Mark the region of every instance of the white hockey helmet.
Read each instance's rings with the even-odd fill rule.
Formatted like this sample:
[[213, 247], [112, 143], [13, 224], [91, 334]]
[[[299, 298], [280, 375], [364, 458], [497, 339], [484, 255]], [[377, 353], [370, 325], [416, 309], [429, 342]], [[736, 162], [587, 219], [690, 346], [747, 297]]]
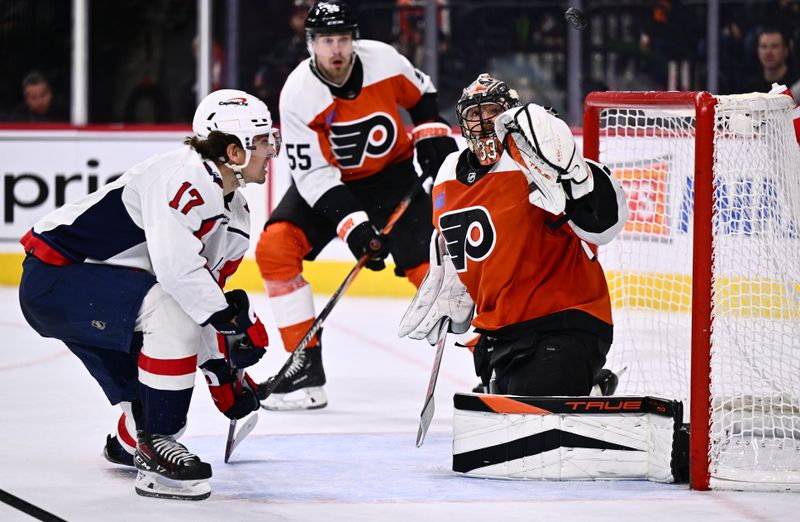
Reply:
[[196, 109], [193, 120], [193, 131], [198, 137], [207, 138], [212, 131], [216, 131], [235, 136], [239, 141], [245, 151], [245, 165], [225, 165], [238, 172], [248, 164], [254, 147], [255, 136], [268, 135], [270, 144], [275, 148], [276, 157], [280, 148], [280, 139], [277, 131], [273, 131], [271, 115], [265, 103], [256, 97], [243, 91], [230, 89], [221, 89], [211, 93], [202, 100]]

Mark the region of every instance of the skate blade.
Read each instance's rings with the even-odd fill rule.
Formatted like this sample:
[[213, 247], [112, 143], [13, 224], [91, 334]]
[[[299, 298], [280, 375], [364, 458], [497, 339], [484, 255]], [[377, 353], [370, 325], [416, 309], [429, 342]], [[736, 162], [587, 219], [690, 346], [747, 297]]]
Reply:
[[189, 480], [181, 481], [168, 479], [154, 472], [148, 472], [139, 470], [136, 481], [135, 488], [138, 495], [154, 498], [181, 500], [202, 500], [208, 498], [211, 493], [211, 488], [207, 479]]
[[322, 387], [309, 387], [285, 394], [272, 394], [262, 403], [261, 408], [272, 411], [295, 411], [321, 409], [327, 406], [327, 397]]

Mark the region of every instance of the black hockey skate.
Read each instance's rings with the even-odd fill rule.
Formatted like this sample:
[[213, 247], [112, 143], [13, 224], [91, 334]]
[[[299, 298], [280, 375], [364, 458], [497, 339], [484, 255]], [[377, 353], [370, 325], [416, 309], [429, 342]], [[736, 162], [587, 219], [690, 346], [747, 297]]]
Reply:
[[110, 462], [118, 465], [134, 467], [134, 457], [123, 448], [116, 436], [107, 435], [106, 443], [103, 452], [104, 457]]
[[321, 344], [315, 347], [302, 350], [298, 355], [297, 359], [286, 371], [283, 379], [269, 396], [264, 399], [267, 383], [276, 378], [274, 376], [258, 386], [259, 399], [263, 401], [261, 406], [268, 410], [288, 411], [324, 408], [327, 404], [327, 397], [322, 387], [326, 383], [326, 379], [321, 356]]
[[140, 430], [137, 434], [138, 441], [134, 461], [138, 474], [135, 487], [137, 493], [144, 496], [184, 500], [201, 500], [209, 497], [211, 492], [208, 480], [212, 475], [211, 466], [201, 460], [170, 436], [146, 433]]

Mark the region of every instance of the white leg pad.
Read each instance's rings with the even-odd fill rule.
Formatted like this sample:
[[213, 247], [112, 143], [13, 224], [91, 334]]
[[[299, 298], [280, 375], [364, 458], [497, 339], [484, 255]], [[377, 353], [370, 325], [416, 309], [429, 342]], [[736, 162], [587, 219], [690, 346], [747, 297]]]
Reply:
[[[646, 479], [658, 482], [673, 482], [672, 458], [677, 424], [672, 411], [656, 412], [645, 406], [646, 401], [654, 400], [670, 406], [673, 402], [643, 397], [605, 397], [545, 398], [457, 394], [453, 425], [453, 471], [476, 477], [539, 480], [565, 480]], [[584, 406], [569, 406], [582, 401]], [[596, 405], [587, 409], [585, 404]]]

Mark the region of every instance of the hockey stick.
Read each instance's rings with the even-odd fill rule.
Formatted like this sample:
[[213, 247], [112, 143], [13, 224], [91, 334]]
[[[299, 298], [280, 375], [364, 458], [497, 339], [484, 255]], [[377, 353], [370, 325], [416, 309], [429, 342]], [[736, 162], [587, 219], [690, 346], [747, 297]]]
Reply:
[[434, 396], [434, 392], [438, 376], [446, 338], [450, 324], [450, 317], [445, 317], [441, 322], [439, 329], [435, 355], [425, 399], [425, 403], [420, 415], [420, 421], [416, 441], [416, 447], [420, 447], [423, 443], [428, 429], [432, 421], [435, 409]]
[[[230, 420], [225, 449], [224, 462], [227, 463], [233, 450], [233, 443], [235, 431], [237, 423], [237, 419], [234, 418]], [[244, 374], [244, 369], [236, 369], [236, 380], [234, 388], [234, 394], [238, 397], [241, 393]]]
[[[254, 428], [258, 421], [258, 414], [257, 412], [250, 416], [236, 433], [237, 419], [231, 419], [229, 425], [225, 448], [224, 463], [228, 463], [230, 456], [239, 444]], [[244, 377], [244, 369], [237, 369], [236, 374], [236, 379], [234, 391], [237, 396], [241, 395]]]
[[4, 503], [34, 518], [44, 522], [66, 522], [65, 520], [30, 503], [1, 489], [0, 490], [0, 502]]
[[[292, 352], [287, 360], [275, 375], [263, 383], [263, 388], [259, 385], [259, 399], [263, 402], [276, 388], [282, 381], [289, 367], [298, 360], [315, 334], [320, 330], [322, 324], [358, 274], [370, 259], [370, 254], [365, 254], [358, 261], [341, 284], [332, 295], [328, 302], [312, 324], [304, 336]], [[423, 187], [428, 177], [421, 175], [410, 190], [397, 205], [387, 220], [386, 224], [378, 234], [382, 235], [388, 235], [396, 223], [404, 214], [419, 190]], [[267, 409], [263, 404], [262, 408]]]

